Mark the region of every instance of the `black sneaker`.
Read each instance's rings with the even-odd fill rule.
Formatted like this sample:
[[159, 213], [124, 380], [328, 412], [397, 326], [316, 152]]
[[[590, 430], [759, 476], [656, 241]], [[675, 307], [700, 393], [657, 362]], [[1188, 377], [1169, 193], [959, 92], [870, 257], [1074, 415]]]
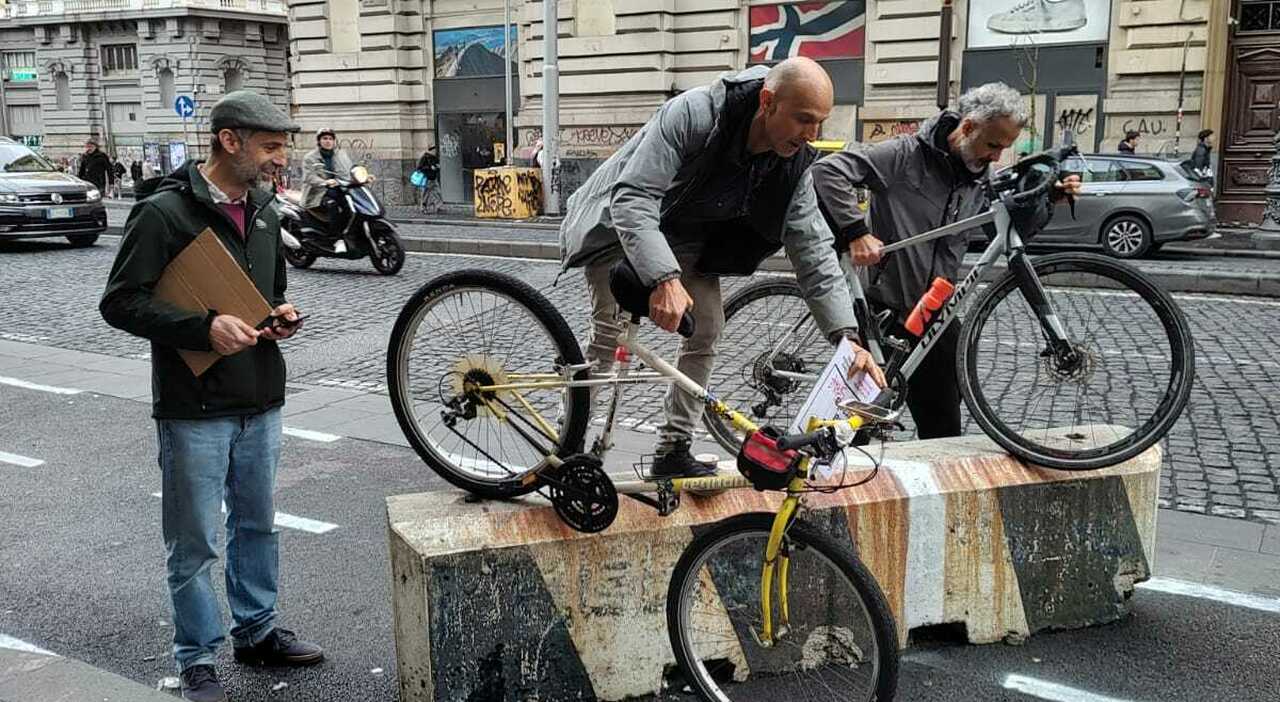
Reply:
[[211, 665], [201, 664], [189, 667], [181, 672], [181, 698], [195, 702], [227, 702], [227, 697], [225, 691], [218, 679], [215, 668]]
[[687, 478], [711, 476], [717, 473], [717, 467], [699, 461], [690, 453], [689, 445], [678, 445], [667, 452], [656, 456], [650, 470], [651, 476], [655, 478]]
[[250, 665], [279, 666], [302, 666], [318, 663], [323, 660], [323, 650], [316, 644], [299, 640], [293, 632], [277, 627], [263, 641], [253, 646], [234, 648], [234, 657], [237, 662]]

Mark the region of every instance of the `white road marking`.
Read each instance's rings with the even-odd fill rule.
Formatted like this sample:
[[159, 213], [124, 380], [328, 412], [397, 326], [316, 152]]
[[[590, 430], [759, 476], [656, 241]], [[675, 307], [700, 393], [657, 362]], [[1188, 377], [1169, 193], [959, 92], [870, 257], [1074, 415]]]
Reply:
[[4, 332], [0, 332], [0, 339], [25, 343], [37, 343], [49, 340], [48, 336], [39, 336], [20, 333]]
[[1022, 675], [1010, 674], [1004, 680], [1002, 687], [1046, 700], [1057, 702], [1132, 702], [1125, 698], [1118, 698], [1094, 694], [1083, 690]]
[[282, 430], [283, 434], [308, 440], [328, 443], [335, 442], [342, 438], [341, 436], [315, 431], [285, 426]]
[[44, 385], [30, 382], [15, 378], [0, 376], [0, 384], [56, 394], [69, 395], [79, 394], [83, 391], [77, 389], [66, 388]]
[[339, 525], [277, 512], [275, 516], [275, 522], [276, 526], [294, 529], [317, 534], [321, 534], [337, 529]]
[[29, 468], [37, 467], [44, 464], [44, 461], [6, 452], [0, 451], [0, 462], [2, 462]]
[[57, 657], [57, 654], [21, 640], [2, 634], [0, 634], [0, 648], [2, 648], [44, 655]]
[[1280, 613], [1280, 599], [1235, 591], [1197, 583], [1167, 578], [1155, 577], [1145, 582], [1139, 583], [1136, 587], [1157, 592], [1214, 600], [1225, 604], [1273, 613]]
[[[316, 534], [322, 534], [337, 529], [339, 525], [280, 512], [276, 511], [274, 521], [275, 526], [303, 531]], [[152, 496], [158, 498], [162, 497], [162, 492], [152, 492]], [[226, 512], [226, 506], [224, 501], [221, 507], [222, 512]]]

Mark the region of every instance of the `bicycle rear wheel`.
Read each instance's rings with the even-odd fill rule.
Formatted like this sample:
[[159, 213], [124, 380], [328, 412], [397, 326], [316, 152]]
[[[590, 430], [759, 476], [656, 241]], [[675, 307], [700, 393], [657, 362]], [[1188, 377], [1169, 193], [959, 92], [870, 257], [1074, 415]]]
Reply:
[[388, 384], [395, 415], [409, 443], [434, 472], [456, 486], [483, 497], [500, 498], [527, 493], [539, 487], [535, 480], [525, 484], [520, 478], [541, 466], [548, 452], [564, 456], [580, 451], [589, 417], [588, 389], [559, 387], [482, 392], [474, 387], [533, 382], [540, 376], [554, 384], [559, 367], [583, 363], [582, 353], [568, 325], [547, 299], [528, 284], [504, 274], [480, 270], [461, 270], [437, 277], [422, 286], [404, 306], [393, 329], [387, 355]]
[[[813, 381], [797, 379], [797, 375], [816, 376], [831, 358], [831, 349], [813, 320], [795, 279], [779, 278], [750, 284], [734, 293], [725, 303], [725, 325], [718, 344], [721, 349], [755, 349], [745, 357], [721, 352], [709, 384], [718, 399], [748, 414], [757, 424], [771, 424], [784, 428], [790, 425], [810, 391]], [[720, 445], [732, 454], [737, 454], [744, 437], [725, 419], [707, 411], [704, 415], [704, 425]]]
[[[673, 650], [690, 689], [702, 699], [720, 702], [745, 700], [892, 701], [897, 683], [898, 656], [896, 626], [877, 583], [849, 550], [800, 521], [793, 524], [783, 545], [790, 557], [787, 580], [789, 626], [770, 647], [761, 646], [756, 636], [761, 628], [761, 572], [774, 514], [747, 514], [725, 520], [694, 539], [675, 566], [667, 598], [668, 626]], [[781, 583], [775, 578], [775, 594]]]
[[1075, 353], [1068, 358], [1050, 351], [1039, 319], [1022, 292], [1013, 272], [994, 282], [976, 302], [961, 331], [957, 361], [961, 389], [972, 416], [987, 434], [1016, 456], [1037, 465], [1066, 470], [1088, 470], [1113, 465], [1138, 455], [1168, 433], [1187, 403], [1194, 376], [1194, 347], [1186, 320], [1171, 297], [1132, 267], [1100, 255], [1071, 253], [1041, 257], [1032, 265]]

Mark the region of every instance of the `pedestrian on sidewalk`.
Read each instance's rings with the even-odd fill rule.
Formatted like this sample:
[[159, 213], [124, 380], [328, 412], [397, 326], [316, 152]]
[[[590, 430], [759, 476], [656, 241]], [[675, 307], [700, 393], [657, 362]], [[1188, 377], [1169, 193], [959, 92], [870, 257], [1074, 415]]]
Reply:
[[1213, 130], [1206, 129], [1199, 132], [1197, 144], [1190, 158], [1181, 165], [1194, 176], [1208, 183], [1212, 188], [1213, 180], [1213, 170], [1211, 162], [1211, 153], [1213, 145]]
[[[288, 134], [298, 127], [265, 97], [245, 90], [228, 93], [208, 113], [213, 135], [209, 160], [186, 162], [166, 178], [146, 181], [132, 210], [99, 309], [110, 325], [151, 340], [153, 403], [162, 478], [162, 523], [174, 625], [173, 654], [181, 676], [182, 698], [204, 702], [227, 700], [213, 663], [226, 634], [210, 571], [217, 558], [218, 529], [226, 528], [225, 574], [235, 661], [251, 665], [297, 666], [321, 662], [323, 650], [277, 625], [279, 541], [274, 525], [274, 493], [281, 441], [285, 367], [278, 345], [300, 329], [297, 310], [286, 299], [286, 270], [281, 253], [279, 217], [270, 195], [256, 184], [287, 165]], [[273, 308], [270, 324], [255, 329], [261, 320], [245, 320], [213, 311], [192, 313], [156, 299], [152, 293], [167, 264], [205, 228], [212, 229]], [[223, 356], [200, 377], [193, 375], [178, 351], [214, 351]]]
[[1137, 145], [1141, 135], [1138, 131], [1130, 130], [1126, 132], [1124, 139], [1117, 145], [1117, 151], [1120, 153], [1135, 154]]
[[426, 214], [437, 214], [442, 210], [443, 202], [439, 182], [440, 173], [439, 162], [435, 145], [430, 145], [422, 154], [416, 166], [415, 175], [411, 180], [417, 180], [420, 184], [420, 204], [422, 211]]
[[[675, 333], [686, 311], [692, 314], [694, 331], [681, 345], [676, 367], [704, 387], [713, 371], [717, 342], [724, 325], [720, 276], [752, 274], [766, 258], [785, 246], [801, 289], [818, 326], [832, 343], [856, 336], [857, 322], [847, 287], [832, 246], [832, 235], [819, 214], [808, 169], [818, 154], [809, 144], [833, 108], [833, 86], [823, 67], [808, 58], [795, 57], [771, 67], [756, 66], [667, 100], [645, 127], [599, 167], [569, 199], [560, 235], [565, 268], [583, 266], [592, 305], [593, 328], [586, 355], [598, 368], [609, 369], [615, 356], [619, 304], [611, 292], [610, 275], [613, 264], [626, 259], [649, 294], [649, 314], [658, 327]], [[700, 462], [690, 453], [692, 433], [704, 410], [704, 402], [673, 384], [668, 392], [651, 474], [662, 478], [713, 474], [716, 467]], [[853, 368], [871, 373], [883, 386], [883, 378], [867, 351], [858, 348]]]
[[144, 173], [141, 160], [136, 159], [131, 162], [130, 169], [130, 176], [135, 189], [140, 185], [144, 178]]
[[101, 151], [96, 140], [90, 139], [85, 142], [84, 154], [81, 159], [77, 172], [78, 177], [93, 184], [104, 198], [108, 195], [107, 187], [111, 169], [111, 162], [108, 156]]
[[121, 187], [126, 170], [122, 163], [114, 157], [111, 162], [111, 182], [110, 186], [112, 198], [120, 198]]

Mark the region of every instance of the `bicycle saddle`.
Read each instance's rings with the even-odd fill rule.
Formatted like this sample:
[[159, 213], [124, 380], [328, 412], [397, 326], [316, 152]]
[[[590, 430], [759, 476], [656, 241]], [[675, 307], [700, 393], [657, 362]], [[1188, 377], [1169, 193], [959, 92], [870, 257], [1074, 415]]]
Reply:
[[[649, 301], [653, 288], [644, 285], [632, 264], [625, 257], [611, 268], [609, 285], [611, 293], [621, 309], [636, 318], [649, 317]], [[681, 336], [688, 338], [692, 336], [695, 327], [692, 315], [687, 310], [682, 317], [677, 330]]]

